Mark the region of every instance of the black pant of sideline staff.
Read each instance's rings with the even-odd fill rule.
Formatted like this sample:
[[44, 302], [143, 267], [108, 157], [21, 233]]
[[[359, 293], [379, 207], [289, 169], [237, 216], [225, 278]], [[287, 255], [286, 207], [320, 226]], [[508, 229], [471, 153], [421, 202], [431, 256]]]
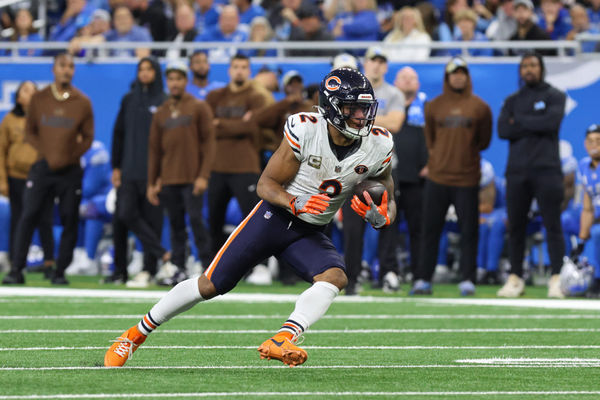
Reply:
[[146, 195], [147, 181], [143, 180], [135, 181], [123, 181], [117, 191], [117, 200], [115, 216], [113, 220], [113, 236], [115, 252], [115, 274], [126, 280], [127, 276], [127, 230], [133, 232], [141, 242], [144, 250], [144, 270], [154, 276], [157, 271], [157, 262], [166, 252], [161, 243], [161, 236], [163, 224], [163, 212], [161, 207], [154, 206], [148, 202]]
[[[23, 211], [23, 196], [27, 180], [8, 177], [9, 191], [9, 195], [11, 215], [10, 224], [10, 236], [9, 255], [11, 260], [13, 259], [17, 226]], [[53, 234], [54, 202], [54, 198], [49, 198], [41, 215], [39, 225], [37, 226], [44, 255], [44, 264], [49, 264], [54, 262], [54, 238]]]
[[236, 197], [244, 218], [248, 215], [260, 200], [256, 192], [256, 188], [259, 177], [259, 174], [249, 173], [232, 174], [226, 173], [218, 173], [214, 172], [211, 174], [208, 198], [209, 204], [209, 216], [210, 236], [212, 239], [212, 256], [216, 254], [225, 242], [226, 238], [223, 231], [228, 204], [232, 197]]
[[171, 241], [172, 251], [171, 262], [178, 267], [181, 271], [185, 271], [186, 252], [188, 235], [186, 230], [185, 215], [187, 213], [200, 260], [202, 262], [203, 268], [207, 268], [211, 261], [211, 241], [207, 231], [202, 217], [203, 201], [203, 195], [193, 195], [193, 184], [184, 184], [182, 185], [167, 185], [163, 186], [159, 195], [160, 200], [167, 212], [170, 224], [171, 232]]
[[476, 282], [476, 267], [479, 221], [479, 187], [461, 187], [442, 185], [427, 179], [424, 190], [423, 213], [423, 241], [420, 251], [421, 262], [417, 279], [431, 282], [435, 269], [438, 253], [440, 237], [445, 223], [448, 208], [452, 203], [456, 210], [460, 232], [460, 267], [461, 281]]
[[523, 259], [525, 250], [527, 217], [533, 198], [536, 198], [542, 217], [543, 224], [546, 229], [549, 255], [553, 274], [559, 274], [561, 269], [565, 252], [565, 247], [561, 223], [561, 205], [564, 196], [563, 175], [559, 173], [551, 173], [532, 176], [511, 174], [506, 174], [507, 184], [506, 191], [509, 239], [508, 237], [509, 251], [509, 258], [511, 265], [511, 272], [520, 277], [523, 277]]
[[[422, 218], [423, 196], [423, 182], [415, 183], [395, 182], [397, 209], [403, 211], [403, 215], [407, 222], [408, 227], [410, 252], [410, 270], [414, 278], [417, 274], [420, 257], [420, 248], [422, 240]], [[397, 242], [397, 230], [400, 219], [396, 218], [392, 229], [386, 229], [381, 231], [379, 240], [390, 244], [382, 244], [383, 248], [382, 251], [395, 255]]]
[[58, 284], [68, 284], [63, 275], [65, 270], [72, 260], [74, 248], [77, 240], [83, 171], [79, 165], [72, 165], [53, 172], [45, 160], [40, 160], [33, 165], [30, 171], [23, 198], [23, 211], [17, 229], [12, 267], [10, 275], [14, 277], [22, 277], [22, 271], [25, 267], [27, 254], [35, 227], [39, 225], [43, 212], [49, 199], [58, 197], [60, 218], [63, 226], [55, 272], [51, 283]]

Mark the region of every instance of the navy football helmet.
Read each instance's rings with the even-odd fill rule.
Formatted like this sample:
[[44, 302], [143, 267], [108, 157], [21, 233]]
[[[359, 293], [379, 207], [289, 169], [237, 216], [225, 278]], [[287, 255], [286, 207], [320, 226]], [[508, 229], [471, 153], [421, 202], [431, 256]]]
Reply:
[[[372, 128], [376, 115], [378, 104], [375, 98], [373, 89], [367, 78], [359, 71], [348, 68], [342, 68], [331, 71], [321, 82], [319, 96], [319, 109], [326, 120], [348, 138], [355, 139], [367, 136]], [[349, 126], [347, 122], [350, 118], [357, 119], [353, 117], [359, 108], [362, 112], [362, 118], [357, 118], [361, 122], [359, 127]]]

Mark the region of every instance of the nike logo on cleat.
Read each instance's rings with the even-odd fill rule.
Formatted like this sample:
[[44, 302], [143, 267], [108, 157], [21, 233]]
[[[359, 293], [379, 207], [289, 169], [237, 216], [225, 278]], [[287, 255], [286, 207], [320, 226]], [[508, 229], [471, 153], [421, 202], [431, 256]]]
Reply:
[[283, 345], [284, 341], [279, 342], [273, 339], [271, 339], [272, 342], [276, 344], [276, 345], [280, 347], [281, 346]]

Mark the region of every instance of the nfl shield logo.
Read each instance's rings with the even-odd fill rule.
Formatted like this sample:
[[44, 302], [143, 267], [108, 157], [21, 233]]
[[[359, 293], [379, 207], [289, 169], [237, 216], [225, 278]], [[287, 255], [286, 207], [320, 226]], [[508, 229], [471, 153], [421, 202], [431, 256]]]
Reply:
[[335, 166], [334, 170], [335, 170], [336, 173], [340, 173], [341, 171], [341, 166]]
[[264, 215], [264, 218], [268, 220], [269, 219], [272, 217], [272, 212], [268, 211], [266, 211]]

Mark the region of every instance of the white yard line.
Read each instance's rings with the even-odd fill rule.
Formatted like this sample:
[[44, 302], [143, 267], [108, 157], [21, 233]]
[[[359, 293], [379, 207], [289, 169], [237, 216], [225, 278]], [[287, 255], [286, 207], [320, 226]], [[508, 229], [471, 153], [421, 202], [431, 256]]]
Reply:
[[[531, 364], [506, 364], [502, 363], [494, 364], [476, 364], [472, 365], [466, 364], [425, 364], [403, 365], [322, 365], [318, 366], [308, 365], [304, 365], [295, 367], [299, 369], [369, 369], [430, 369], [434, 368], [438, 369], [459, 368], [563, 368], [600, 367], [600, 363], [595, 363], [591, 362], [586, 364], [576, 364], [572, 363], [554, 364], [547, 363]], [[238, 365], [234, 366], [216, 365], [198, 366], [200, 365], [186, 366], [179, 365], [165, 366], [138, 366], [116, 367], [108, 368], [100, 366], [65, 366], [43, 367], [0, 367], [0, 371], [77, 371], [88, 370], [109, 371], [113, 369], [126, 370], [174, 370], [176, 369], [187, 370], [248, 370], [252, 369], [259, 370], [268, 369], [291, 368], [279, 363], [273, 363], [270, 365]]]
[[[394, 333], [521, 333], [544, 332], [548, 333], [585, 332], [600, 332], [600, 328], [459, 328], [455, 329], [445, 328], [443, 329], [333, 329], [311, 330], [306, 333], [311, 334], [332, 334], [336, 333], [359, 334]], [[208, 329], [204, 330], [186, 329], [161, 329], [156, 331], [152, 334], [243, 334], [259, 334], [272, 333], [272, 330], [257, 329], [253, 330], [244, 330]], [[0, 334], [13, 334], [44, 333], [53, 334], [76, 333], [122, 333], [122, 330], [108, 329], [10, 329], [6, 330], [0, 330]]]
[[[341, 303], [399, 303], [404, 302], [438, 304], [475, 305], [513, 307], [525, 307], [555, 309], [572, 309], [600, 311], [600, 300], [587, 300], [565, 299], [560, 300], [540, 299], [521, 299], [453, 298], [449, 299], [437, 298], [426, 298], [420, 297], [412, 298], [363, 296], [338, 296], [335, 301]], [[167, 291], [133, 290], [80, 289], [60, 288], [12, 287], [0, 287], [0, 297], [14, 296], [25, 297], [64, 297], [66, 301], [76, 298], [136, 299], [159, 300]], [[299, 295], [281, 294], [255, 294], [229, 293], [210, 301], [242, 302], [247, 303], [286, 303], [295, 302]]]
[[[585, 319], [600, 320], [600, 314], [570, 314], [566, 315], [538, 314], [526, 315], [528, 314], [512, 314], [508, 315], [496, 314], [459, 314], [455, 315], [449, 314], [444, 315], [426, 314], [421, 315], [417, 314], [400, 314], [396, 315], [390, 314], [339, 314], [335, 315], [325, 315], [321, 319], [342, 320], [362, 319], [369, 320], [438, 320], [455, 319], [460, 320], [465, 319], [469, 320], [490, 319], [505, 319], [542, 320], [546, 319], [555, 320], [574, 320]], [[0, 315], [0, 320], [49, 320], [76, 319], [137, 319], [141, 318], [141, 314], [111, 315], [102, 314], [88, 314], [84, 315]], [[250, 314], [238, 315], [216, 315], [204, 314], [202, 315], [181, 315], [176, 318], [181, 319], [204, 320], [233, 320], [276, 319], [287, 318], [289, 315], [254, 315]]]
[[433, 392], [316, 392], [213, 392], [181, 393], [153, 393], [101, 394], [67, 394], [45, 395], [22, 395], [0, 396], [0, 400], [57, 399], [93, 399], [116, 398], [181, 398], [190, 397], [194, 398], [203, 397], [230, 397], [234, 396], [241, 397], [287, 396], [335, 396], [344, 397], [349, 396], [353, 397], [376, 396], [443, 396], [499, 396], [532, 395], [536, 396], [543, 395], [599, 395], [600, 391], [479, 391]]
[[[305, 349], [310, 350], [413, 350], [524, 350], [534, 350], [538, 349], [549, 350], [595, 350], [600, 349], [600, 345], [521, 345], [517, 346], [301, 346]], [[143, 350], [161, 350], [174, 349], [197, 350], [226, 349], [239, 349], [256, 350], [256, 345], [245, 346], [217, 345], [154, 345], [144, 345]], [[106, 350], [108, 346], [85, 346], [75, 347], [59, 346], [57, 347], [0, 347], [0, 351], [74, 351], [97, 350]]]
[[78, 394], [32, 395], [0, 395], [0, 400], [23, 400], [38, 399], [42, 400], [63, 399], [95, 399], [118, 398], [189, 398], [216, 397], [256, 397], [277, 396], [281, 397], [318, 396], [324, 396], [353, 397], [358, 398], [368, 396], [384, 396], [409, 397], [434, 396], [438, 397], [459, 396], [521, 396], [560, 395], [600, 395], [600, 391], [472, 391], [436, 392], [432, 391], [424, 392], [413, 392], [409, 391], [401, 392], [326, 392], [322, 391], [306, 392], [207, 392], [185, 393], [124, 393]]

